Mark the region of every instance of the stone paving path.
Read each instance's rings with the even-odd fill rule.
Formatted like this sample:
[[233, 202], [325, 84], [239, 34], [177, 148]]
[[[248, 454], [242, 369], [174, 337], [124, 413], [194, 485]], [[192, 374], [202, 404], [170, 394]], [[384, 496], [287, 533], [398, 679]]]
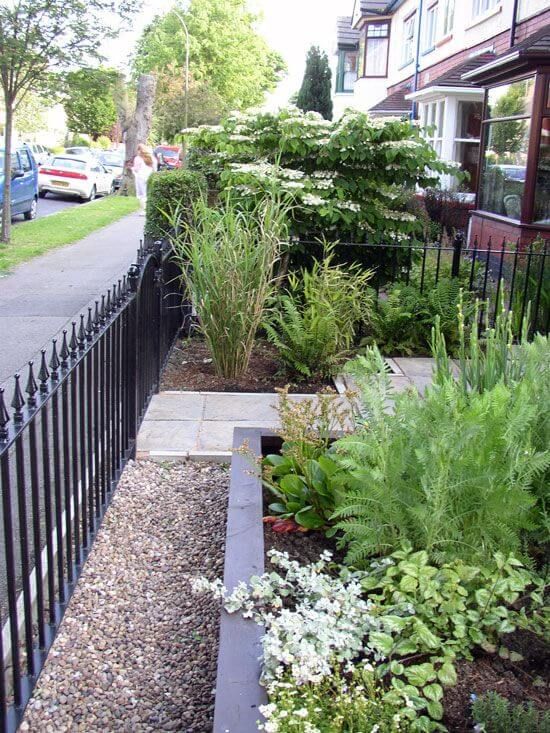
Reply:
[[[174, 392], [167, 391], [154, 396], [139, 433], [137, 449], [138, 457], [156, 460], [178, 459], [213, 460], [227, 461], [231, 455], [233, 432], [235, 427], [261, 427], [274, 430], [278, 427], [277, 394], [257, 393]], [[421, 393], [431, 381], [433, 360], [429, 358], [397, 358], [388, 360], [392, 369], [391, 379], [396, 391], [401, 391], [414, 384]], [[311, 399], [313, 395], [290, 395], [295, 400]], [[339, 391], [346, 389], [340, 379]]]

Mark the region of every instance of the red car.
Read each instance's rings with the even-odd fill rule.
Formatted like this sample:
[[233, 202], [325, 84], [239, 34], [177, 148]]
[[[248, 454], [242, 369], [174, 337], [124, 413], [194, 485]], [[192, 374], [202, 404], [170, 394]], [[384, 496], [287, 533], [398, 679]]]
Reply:
[[154, 153], [157, 158], [159, 169], [173, 169], [180, 168], [182, 165], [181, 156], [182, 150], [180, 146], [159, 145], [154, 149]]

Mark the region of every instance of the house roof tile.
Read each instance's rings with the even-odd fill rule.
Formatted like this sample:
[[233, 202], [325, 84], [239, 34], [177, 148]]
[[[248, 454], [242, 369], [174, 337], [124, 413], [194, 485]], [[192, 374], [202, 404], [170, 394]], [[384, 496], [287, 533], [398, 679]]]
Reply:
[[390, 116], [408, 115], [412, 110], [412, 101], [405, 99], [405, 95], [411, 91], [407, 86], [394, 92], [377, 104], [370, 108], [369, 112], [377, 116]]
[[356, 30], [352, 27], [352, 17], [344, 17], [342, 16], [337, 18], [337, 40], [338, 46], [354, 46], [358, 44], [360, 36], [360, 31]]

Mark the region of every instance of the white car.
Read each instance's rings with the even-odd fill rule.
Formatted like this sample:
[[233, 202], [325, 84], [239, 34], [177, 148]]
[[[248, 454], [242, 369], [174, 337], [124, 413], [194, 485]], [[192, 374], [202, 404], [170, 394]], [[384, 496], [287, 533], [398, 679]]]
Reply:
[[77, 196], [83, 201], [93, 201], [97, 195], [105, 195], [113, 193], [115, 189], [114, 175], [110, 172], [98, 161], [87, 156], [79, 158], [73, 155], [60, 155], [53, 158], [50, 164], [40, 167], [38, 173], [38, 181], [39, 197], [44, 198], [48, 192], [60, 193]]
[[48, 149], [44, 146], [40, 144], [34, 143], [26, 143], [26, 145], [31, 151], [36, 161], [37, 165], [47, 165], [50, 161], [52, 156]]

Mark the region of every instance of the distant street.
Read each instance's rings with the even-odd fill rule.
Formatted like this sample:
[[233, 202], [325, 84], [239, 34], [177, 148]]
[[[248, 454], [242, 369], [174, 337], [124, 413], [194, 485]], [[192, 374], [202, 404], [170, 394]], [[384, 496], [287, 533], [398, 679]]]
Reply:
[[[80, 205], [79, 199], [69, 196], [65, 196], [54, 194], [48, 194], [46, 198], [39, 198], [38, 203], [37, 218], [44, 217], [67, 208]], [[14, 220], [15, 224], [24, 221], [23, 215], [18, 215]]]

